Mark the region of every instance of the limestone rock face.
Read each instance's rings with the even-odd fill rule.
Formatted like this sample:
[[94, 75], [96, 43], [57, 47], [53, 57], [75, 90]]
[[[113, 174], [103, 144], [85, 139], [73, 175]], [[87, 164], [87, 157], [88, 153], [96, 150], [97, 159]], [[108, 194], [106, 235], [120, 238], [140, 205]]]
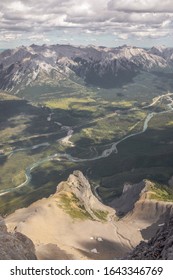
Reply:
[[144, 180], [141, 182], [133, 185], [127, 184], [124, 187], [122, 195], [118, 198], [114, 199], [109, 205], [116, 210], [116, 214], [121, 217], [124, 216], [128, 217], [132, 220], [140, 222], [141, 221], [150, 224], [150, 225], [157, 222], [161, 223], [168, 220], [173, 214], [173, 203], [170, 201], [164, 201], [150, 198], [151, 188], [155, 184], [148, 180]]
[[146, 259], [153, 260], [173, 260], [173, 216], [172, 216], [169, 221], [169, 222], [162, 226], [158, 231], [154, 237], [147, 243], [143, 241], [128, 255], [127, 259], [148, 260]]
[[[14, 213], [6, 217], [5, 221], [10, 232], [18, 231], [27, 236], [32, 240], [35, 245], [37, 258], [46, 260], [59, 259], [70, 259], [74, 260], [95, 259], [113, 259], [116, 257], [120, 257], [131, 250], [131, 245], [126, 238], [119, 238], [119, 233], [116, 232], [116, 227], [114, 224], [115, 210], [101, 203], [94, 195], [88, 181], [80, 171], [74, 171], [66, 181], [62, 182], [58, 185], [56, 193], [47, 198], [39, 200], [26, 208], [16, 210]], [[126, 226], [122, 225], [121, 235], [123, 230], [127, 233]], [[134, 244], [139, 243], [141, 239], [140, 232], [137, 231], [139, 241]]]
[[173, 259], [173, 217], [173, 202], [159, 201], [150, 198], [153, 183], [147, 180], [135, 185], [126, 184], [124, 188], [122, 196], [112, 202], [109, 206], [102, 204], [92, 191], [92, 187], [88, 181], [80, 171], [75, 171], [68, 177], [67, 181], [62, 182], [58, 185], [56, 193], [52, 195], [48, 198], [42, 199], [32, 204], [27, 208], [19, 209], [5, 219], [8, 230], [13, 233], [8, 233], [3, 219], [0, 224], [0, 259], [30, 259], [35, 258], [32, 241], [35, 245], [37, 258], [46, 260], [59, 259], [76, 259], [80, 260], [87, 259], [113, 259], [126, 258], [127, 253], [132, 251], [127, 257], [127, 259]]
[[18, 232], [10, 233], [7, 232], [7, 228], [3, 219], [0, 216], [0, 260], [34, 260], [36, 259], [35, 252], [34, 244], [33, 243], [29, 238], [22, 234]]
[[115, 210], [110, 207], [107, 206], [102, 203], [96, 198], [92, 192], [90, 184], [81, 171], [75, 170], [69, 177], [65, 185], [61, 183], [58, 185], [57, 190], [58, 192], [68, 187], [70, 191], [74, 194], [85, 208], [88, 213], [92, 216], [94, 220], [99, 220], [97, 216], [95, 215], [95, 211], [106, 211], [108, 215], [108, 219], [113, 215], [115, 215]]

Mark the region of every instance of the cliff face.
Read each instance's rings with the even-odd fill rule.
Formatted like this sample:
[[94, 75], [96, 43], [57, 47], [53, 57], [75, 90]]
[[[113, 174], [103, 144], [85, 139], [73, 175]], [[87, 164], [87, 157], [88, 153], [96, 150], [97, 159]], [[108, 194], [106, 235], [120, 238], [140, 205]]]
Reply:
[[91, 187], [88, 181], [83, 174], [79, 171], [74, 171], [69, 177], [66, 183], [60, 183], [57, 188], [57, 193], [60, 192], [65, 191], [73, 193], [73, 195], [77, 198], [79, 202], [84, 208], [86, 212], [90, 215], [93, 220], [100, 221], [101, 216], [99, 218], [99, 214], [100, 212], [100, 216], [102, 212], [103, 215], [102, 218], [103, 218], [105, 212], [105, 219], [109, 219], [109, 216], [115, 215], [115, 211], [112, 208], [105, 205], [100, 202], [93, 194], [91, 190]]
[[[16, 212], [8, 216], [5, 220], [8, 230], [12, 232], [10, 236], [21, 240], [21, 233], [29, 237], [35, 244], [37, 259], [116, 259], [123, 258], [139, 244], [143, 240], [148, 240], [154, 236], [149, 243], [142, 242], [134, 251], [133, 255], [128, 255], [128, 259], [136, 257], [140, 259], [151, 258], [159, 252], [158, 258], [165, 258], [169, 259], [173, 258], [172, 253], [170, 253], [168, 247], [172, 246], [173, 234], [171, 230], [173, 220], [170, 221], [168, 227], [164, 227], [164, 232], [157, 233], [173, 213], [173, 203], [160, 201], [151, 198], [154, 188], [153, 183], [145, 180], [139, 184], [133, 185], [125, 185], [123, 193], [121, 197], [113, 201], [110, 206], [103, 205], [93, 194], [89, 182], [80, 171], [74, 171], [65, 182], [62, 182], [58, 185], [56, 193], [48, 198], [40, 200], [34, 203], [27, 208], [17, 210]], [[21, 255], [21, 258], [25, 259], [26, 255]]]
[[143, 181], [137, 184], [132, 185], [128, 184], [125, 185], [123, 192], [121, 196], [110, 203], [110, 206], [115, 209], [118, 216], [127, 218], [133, 220], [137, 221], [139, 224], [141, 221], [146, 224], [146, 226], [157, 222], [161, 223], [166, 220], [173, 215], [173, 202], [166, 201], [154, 199], [152, 198], [154, 186], [154, 183], [147, 180], [143, 180]]
[[56, 193], [48, 198], [39, 200], [28, 207], [29, 208], [20, 209], [6, 218], [6, 222], [10, 231], [13, 233], [14, 229], [28, 236], [33, 242], [35, 246], [38, 259], [113, 259], [115, 256], [120, 257], [129, 251], [131, 247], [126, 239], [121, 241], [117, 238], [116, 229], [112, 221], [115, 216], [115, 210], [102, 204], [93, 194], [89, 183], [80, 171], [76, 171], [68, 177], [67, 181], [62, 182], [58, 185]]
[[16, 260], [35, 260], [36, 258], [34, 245], [32, 241], [29, 238], [22, 234], [18, 232], [11, 233], [7, 232], [7, 228], [3, 219], [0, 216], [0, 260], [11, 260], [9, 259]]
[[139, 260], [173, 260], [173, 217], [171, 217], [169, 221], [165, 224], [162, 224], [162, 226], [151, 240], [147, 243], [143, 241], [128, 255], [126, 259]]

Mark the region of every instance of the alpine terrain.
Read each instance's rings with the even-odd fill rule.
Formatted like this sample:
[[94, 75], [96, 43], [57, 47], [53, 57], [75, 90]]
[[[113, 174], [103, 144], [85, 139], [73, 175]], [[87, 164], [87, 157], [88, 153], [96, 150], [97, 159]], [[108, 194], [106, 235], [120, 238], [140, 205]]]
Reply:
[[[172, 226], [173, 204], [173, 48], [158, 46], [150, 48], [142, 48], [124, 45], [119, 47], [110, 48], [102, 46], [41, 45], [32, 45], [3, 50], [0, 55], [0, 215], [3, 217], [0, 222], [0, 235], [1, 259], [150, 259], [172, 259]], [[3, 247], [5, 238], [9, 240], [7, 246]], [[21, 252], [17, 252], [20, 245]]]

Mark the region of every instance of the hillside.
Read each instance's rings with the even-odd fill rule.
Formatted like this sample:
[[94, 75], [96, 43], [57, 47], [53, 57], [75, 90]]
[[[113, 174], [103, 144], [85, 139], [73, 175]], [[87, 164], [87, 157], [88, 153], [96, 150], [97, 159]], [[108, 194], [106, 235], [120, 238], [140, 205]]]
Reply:
[[48, 45], [30, 45], [7, 50], [0, 54], [0, 105], [0, 134], [1, 138], [0, 149], [0, 215], [10, 214], [18, 208], [26, 207], [37, 200], [54, 193], [57, 185], [75, 170], [81, 170], [98, 189], [98, 194], [105, 203], [109, 203], [122, 194], [123, 186], [126, 182], [136, 184], [144, 179], [153, 180], [161, 184], [166, 184], [173, 173], [173, 151], [172, 146], [173, 114], [173, 85], [172, 81], [173, 69], [173, 48], [155, 47], [148, 49], [124, 45], [120, 47], [110, 48], [94, 46]]
[[[148, 214], [148, 200], [143, 196], [149, 193], [145, 185], [142, 190], [138, 190], [138, 198], [130, 206], [130, 201], [126, 199], [126, 204], [129, 205], [129, 209], [123, 218], [119, 218], [116, 211], [111, 207], [103, 205], [92, 193], [90, 184], [80, 171], [75, 171], [66, 182], [62, 182], [58, 185], [56, 193], [48, 198], [37, 201], [27, 208], [19, 209], [5, 219], [8, 229], [13, 232], [15, 230], [24, 234], [32, 240], [36, 249], [36, 254], [38, 259], [113, 259], [122, 258], [135, 247], [144, 239], [148, 239], [155, 235], [161, 220], [165, 222], [165, 217], [168, 219], [173, 210], [173, 203], [151, 201], [156, 210], [152, 218]], [[138, 213], [137, 204], [143, 202], [142, 211]], [[125, 188], [124, 194], [130, 191]], [[134, 186], [130, 189], [136, 188], [138, 186]], [[139, 215], [137, 220], [135, 215]], [[170, 210], [168, 215], [168, 208]]]
[[[79, 172], [74, 172], [73, 175], [70, 175], [67, 181], [59, 184], [57, 188], [57, 192], [54, 195], [36, 202], [27, 208], [17, 210], [17, 211], [9, 216], [5, 220], [9, 230], [13, 231], [15, 227], [17, 231], [24, 233], [31, 238], [35, 245], [37, 257], [41, 259], [112, 259], [116, 255], [121, 256], [122, 252], [128, 252], [130, 248], [126, 241], [118, 244], [114, 241], [115, 229], [111, 221], [113, 219], [115, 211], [99, 202], [92, 194], [89, 183], [83, 175]], [[127, 249], [124, 245], [128, 245]]]
[[33, 45], [2, 51], [0, 55], [0, 182], [0, 214], [6, 218], [5, 222], [12, 234], [17, 231], [29, 237], [35, 245], [37, 257], [41, 259], [111, 259], [122, 258], [143, 240], [147, 241], [154, 236], [157, 231], [172, 216], [173, 192], [173, 151], [172, 147], [173, 117], [173, 49], [164, 47], [143, 48], [124, 45], [120, 47], [111, 48], [94, 46], [48, 45]]

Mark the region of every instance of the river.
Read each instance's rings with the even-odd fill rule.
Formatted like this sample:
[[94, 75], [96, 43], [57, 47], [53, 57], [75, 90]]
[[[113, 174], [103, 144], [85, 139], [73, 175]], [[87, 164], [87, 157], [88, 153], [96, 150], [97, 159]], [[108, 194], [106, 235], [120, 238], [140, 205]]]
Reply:
[[[1, 191], [0, 196], [2, 196], [10, 192], [25, 186], [30, 183], [32, 177], [31, 173], [33, 169], [34, 169], [40, 165], [49, 161], [55, 160], [59, 160], [60, 161], [65, 159], [71, 162], [78, 162], [76, 163], [94, 161], [99, 160], [99, 159], [108, 157], [113, 153], [118, 153], [118, 148], [117, 148], [120, 143], [132, 137], [134, 137], [143, 133], [147, 130], [148, 126], [149, 123], [154, 116], [160, 114], [168, 113], [173, 111], [173, 100], [171, 97], [173, 93], [167, 93], [167, 94], [154, 98], [154, 101], [148, 106], [146, 107], [150, 108], [159, 102], [160, 98], [162, 100], [165, 98], [168, 103], [167, 106], [168, 109], [158, 113], [154, 112], [150, 112], [147, 116], [144, 121], [143, 127], [141, 131], [128, 135], [116, 142], [114, 142], [110, 144], [110, 148], [104, 150], [101, 154], [91, 158], [80, 158], [74, 157], [69, 154], [65, 153], [57, 153], [49, 156], [43, 159], [38, 161], [31, 165], [26, 168], [25, 175], [26, 178], [24, 182], [17, 186], [17, 187], [4, 190]], [[59, 139], [60, 142], [69, 143], [70, 143], [72, 147], [72, 143], [70, 140], [74, 132], [71, 127], [63, 127], [61, 123], [57, 123], [57, 125], [62, 126], [62, 128], [67, 130], [67, 135], [63, 138]], [[36, 149], [43, 146], [49, 146], [50, 144], [46, 142], [47, 143], [43, 143], [27, 148], [17, 149], [12, 152], [8, 155], [8, 157], [12, 156], [15, 153], [22, 151]], [[52, 112], [48, 117], [48, 121], [50, 121], [52, 116]]]

